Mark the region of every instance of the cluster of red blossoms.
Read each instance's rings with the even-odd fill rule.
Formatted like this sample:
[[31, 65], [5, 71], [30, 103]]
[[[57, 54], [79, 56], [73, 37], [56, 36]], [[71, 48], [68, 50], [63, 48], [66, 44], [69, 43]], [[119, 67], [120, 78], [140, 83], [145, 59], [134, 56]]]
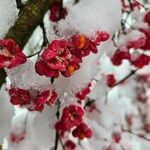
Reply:
[[6, 68], [10, 69], [15, 67], [26, 62], [26, 57], [21, 51], [19, 47], [15, 42], [14, 40], [10, 39], [5, 40], [1, 39], [0, 40], [0, 68]]
[[73, 141], [69, 140], [67, 141], [66, 141], [64, 145], [67, 150], [74, 150], [76, 147], [76, 145]]
[[150, 56], [144, 54], [140, 54], [137, 56], [136, 57], [136, 58], [130, 56], [132, 55], [128, 52], [124, 51], [119, 50], [121, 51], [117, 51], [112, 57], [111, 60], [113, 64], [117, 66], [121, 65], [123, 60], [125, 60], [125, 59], [130, 61], [133, 66], [135, 66], [135, 67], [140, 69], [144, 67], [144, 66], [149, 64], [150, 60]]
[[121, 65], [123, 60], [125, 60], [125, 59], [131, 62], [131, 64], [137, 68], [141, 69], [142, 68], [146, 65], [148, 65], [150, 61], [150, 56], [147, 55], [143, 53], [141, 54], [139, 53], [138, 55], [134, 56], [134, 52], [132, 55], [129, 51], [130, 48], [134, 48], [136, 51], [136, 49], [140, 49], [144, 51], [146, 51], [150, 50], [150, 11], [148, 11], [145, 15], [143, 21], [149, 25], [148, 29], [139, 29], [139, 31], [143, 33], [145, 36], [146, 37], [142, 37], [137, 40], [134, 41], [134, 39], [128, 43], [127, 44], [121, 51], [121, 49], [116, 51], [114, 55], [111, 58], [112, 63], [117, 66]]
[[79, 106], [74, 105], [70, 105], [66, 107], [63, 110], [63, 111], [60, 121], [56, 123], [55, 127], [57, 131], [61, 132], [62, 133], [66, 132], [64, 131], [69, 131], [71, 129], [75, 127], [75, 129], [73, 129], [72, 133], [74, 137], [77, 137], [82, 140], [83, 139], [86, 137], [86, 138], [90, 138], [92, 136], [92, 132], [90, 128], [84, 123], [83, 122], [83, 118], [82, 118], [84, 114], [84, 113], [83, 109]]
[[[13, 87], [9, 90], [10, 98], [11, 96], [10, 101], [13, 105], [18, 105], [22, 107], [26, 107], [29, 109], [27, 110], [33, 111], [37, 111], [41, 112], [43, 110], [44, 106], [44, 104], [46, 104], [50, 106], [51, 106], [56, 102], [57, 98], [57, 94], [54, 90], [50, 91], [52, 90], [48, 90], [41, 92], [40, 92], [33, 90], [35, 91], [30, 90], [31, 91], [22, 89], [15, 87]], [[32, 93], [30, 92], [32, 91]]]
[[86, 99], [87, 95], [91, 92], [90, 86], [91, 88], [91, 84], [90, 82], [87, 86], [87, 87], [84, 88], [80, 91], [75, 94], [75, 97], [79, 100], [81, 101]]
[[74, 74], [75, 70], [77, 70], [80, 68], [80, 64], [82, 61], [83, 57], [84, 57], [90, 54], [90, 52], [97, 53], [98, 51], [97, 46], [101, 43], [99, 42], [106, 41], [109, 37], [109, 35], [105, 32], [97, 32], [96, 37], [95, 39], [90, 39], [83, 35], [78, 34], [73, 36], [67, 40], [65, 39], [55, 40], [50, 43], [46, 49], [45, 48], [42, 54], [38, 59], [36, 63], [35, 68], [36, 72], [40, 75], [44, 75], [48, 77], [52, 77], [55, 78], [59, 77], [60, 73], [64, 76], [67, 77], [69, 77]]
[[65, 19], [66, 14], [67, 16], [67, 12], [66, 8], [62, 8], [60, 1], [54, 1], [54, 2], [51, 7], [50, 12], [50, 19], [51, 21], [56, 22], [61, 19]]

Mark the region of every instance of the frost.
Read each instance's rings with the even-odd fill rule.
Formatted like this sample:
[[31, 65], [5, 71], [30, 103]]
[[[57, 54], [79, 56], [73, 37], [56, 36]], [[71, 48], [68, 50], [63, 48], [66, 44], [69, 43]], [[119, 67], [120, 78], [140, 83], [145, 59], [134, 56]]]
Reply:
[[6, 69], [9, 78], [11, 82], [13, 85], [23, 89], [28, 89], [32, 88], [36, 90], [43, 90], [41, 89], [49, 87], [51, 86], [50, 81], [50, 79], [42, 76], [40, 76], [35, 72], [34, 65], [35, 65], [32, 61], [28, 60], [25, 64], [19, 66], [19, 67], [7, 70]]

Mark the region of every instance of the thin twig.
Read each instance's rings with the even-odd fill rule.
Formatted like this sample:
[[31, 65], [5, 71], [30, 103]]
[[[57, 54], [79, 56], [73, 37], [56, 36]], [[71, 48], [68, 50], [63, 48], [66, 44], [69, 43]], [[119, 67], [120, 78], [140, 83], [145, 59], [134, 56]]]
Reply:
[[149, 9], [144, 6], [144, 5], [137, 1], [134, 1], [139, 5], [144, 9], [147, 10]]
[[149, 141], [150, 143], [150, 139], [146, 137], [132, 131], [125, 129], [122, 130], [125, 132], [127, 132], [136, 136], [145, 140]]
[[60, 136], [59, 137], [60, 143], [61, 145], [63, 150], [66, 150], [64, 145]]
[[[55, 143], [54, 150], [57, 150], [58, 148], [59, 134], [60, 133], [56, 130]], [[57, 105], [57, 110], [56, 115], [57, 119], [59, 119], [60, 113], [59, 111], [60, 107], [60, 100], [58, 98]]]
[[28, 56], [26, 56], [26, 58], [30, 58], [39, 54], [40, 54], [41, 50], [42, 51], [43, 47], [42, 47], [40, 51], [39, 49], [39, 51], [35, 53]]
[[119, 81], [112, 87], [114, 87], [121, 84], [122, 83], [128, 79], [135, 74], [138, 70], [139, 69], [135, 70], [132, 70], [129, 74]]
[[47, 46], [48, 42], [49, 43], [47, 38], [46, 31], [45, 26], [44, 28], [44, 24], [43, 21], [40, 25], [41, 28], [43, 33], [43, 46], [42, 44], [43, 47]]
[[[93, 103], [96, 101], [93, 99], [91, 99], [88, 97], [86, 102], [84, 106], [84, 110], [87, 106], [88, 107]], [[95, 106], [94, 110], [99, 113], [101, 113], [101, 111], [97, 108]]]
[[128, 0], [130, 7], [131, 11], [134, 11], [134, 8], [132, 4], [131, 0]]
[[57, 150], [58, 148], [58, 143], [59, 135], [58, 131], [56, 131], [55, 142], [54, 150]]

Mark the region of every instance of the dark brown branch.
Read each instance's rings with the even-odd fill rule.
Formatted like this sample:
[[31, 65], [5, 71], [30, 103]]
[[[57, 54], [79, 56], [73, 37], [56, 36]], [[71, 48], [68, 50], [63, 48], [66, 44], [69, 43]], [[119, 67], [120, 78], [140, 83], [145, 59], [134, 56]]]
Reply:
[[122, 83], [128, 79], [135, 74], [138, 70], [132, 70], [128, 75], [116, 83], [113, 87], [114, 87], [121, 84]]
[[[60, 136], [59, 138], [59, 133], [56, 129], [55, 143], [54, 148], [54, 150], [57, 150], [58, 148], [58, 144]], [[60, 113], [59, 111], [60, 107], [60, 103], [61, 103], [59, 99], [58, 98], [57, 105], [57, 110], [56, 115], [57, 119], [59, 119]]]
[[1, 87], [4, 83], [5, 83], [6, 79], [7, 76], [5, 71], [3, 70], [5, 69], [1, 69], [0, 72], [0, 89]]
[[44, 25], [43, 21], [40, 25], [41, 28], [43, 33], [43, 46], [42, 44], [43, 47], [47, 46], [48, 42], [47, 35], [46, 34], [46, 30], [44, 26]]
[[67, 150], [66, 149], [60, 136], [59, 137], [60, 143], [62, 147], [63, 150]]
[[16, 0], [17, 7], [20, 11], [25, 5], [24, 4], [23, 5], [21, 0]]
[[128, 0], [130, 7], [131, 11], [134, 11], [134, 8], [132, 4], [131, 0]]
[[22, 49], [28, 41], [36, 27], [41, 23], [45, 14], [51, 5], [53, 1], [54, 0], [29, 0], [25, 6], [23, 7], [19, 13], [18, 19], [14, 25], [14, 26], [10, 28], [10, 29], [6, 35], [5, 39], [10, 38], [14, 39], [18, 44], [19, 44]]
[[54, 150], [58, 150], [58, 147], [59, 135], [58, 131], [56, 131], [55, 143]]

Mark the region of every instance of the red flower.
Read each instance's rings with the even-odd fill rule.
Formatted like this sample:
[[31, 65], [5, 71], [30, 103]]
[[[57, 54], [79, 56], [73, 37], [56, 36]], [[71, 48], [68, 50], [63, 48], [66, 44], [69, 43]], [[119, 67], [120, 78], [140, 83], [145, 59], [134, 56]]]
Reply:
[[116, 81], [116, 80], [113, 74], [109, 74], [108, 76], [107, 74], [107, 86], [109, 87], [113, 87], [115, 85]]
[[67, 141], [66, 142], [64, 145], [65, 146], [67, 150], [74, 150], [76, 147], [76, 145], [73, 141], [69, 140]]
[[150, 11], [149, 11], [145, 14], [144, 18], [144, 22], [145, 20], [146, 24], [147, 22], [150, 27]]
[[79, 125], [82, 121], [82, 117], [84, 113], [83, 109], [81, 107], [74, 105], [70, 105], [64, 108], [62, 116], [60, 121], [56, 123], [56, 125], [55, 126], [57, 130], [60, 130], [64, 132], [65, 131], [70, 129], [75, 126]]
[[31, 100], [31, 96], [29, 92], [27, 90], [16, 88], [14, 88], [14, 87], [10, 89], [9, 92], [11, 99], [10, 100], [13, 105], [21, 105], [22, 106], [30, 104]]
[[81, 123], [79, 126], [78, 125], [76, 129], [74, 129], [72, 133], [74, 137], [78, 137], [81, 141], [82, 140], [85, 138], [91, 138], [92, 136], [92, 131], [85, 123]]
[[147, 29], [140, 29], [140, 31], [144, 33], [146, 38], [145, 44], [141, 47], [141, 49], [148, 50], [150, 50], [150, 27], [149, 29], [145, 30]]
[[133, 65], [138, 68], [143, 68], [144, 66], [149, 64], [150, 60], [150, 56], [148, 56], [143, 54], [141, 55], [137, 58], [137, 59], [132, 62]]
[[115, 143], [119, 143], [121, 139], [121, 134], [118, 132], [114, 132], [112, 135], [112, 139], [113, 139]]
[[96, 37], [95, 42], [98, 44], [100, 44], [101, 41], [105, 41], [109, 39], [110, 35], [106, 32], [105, 31], [99, 32], [99, 30], [96, 34]]
[[25, 131], [21, 133], [22, 134], [17, 135], [13, 133], [10, 134], [10, 138], [9, 136], [11, 142], [19, 144], [17, 143], [19, 143], [23, 140], [25, 139], [26, 133]]
[[67, 15], [67, 11], [66, 8], [61, 8], [61, 3], [59, 1], [55, 1], [52, 5], [52, 6], [50, 10], [50, 20], [54, 22], [56, 22], [60, 19], [65, 19], [66, 15]]
[[145, 46], [146, 42], [146, 36], [142, 36], [137, 39], [135, 40], [134, 38], [133, 40], [128, 42], [127, 45], [127, 47], [128, 49], [133, 48], [137, 49], [142, 47]]
[[20, 105], [21, 107], [23, 106], [28, 108], [28, 110], [33, 111], [35, 110], [40, 112], [44, 109], [44, 105], [46, 104], [50, 106], [51, 106], [56, 102], [57, 98], [57, 93], [53, 90], [54, 91], [48, 90], [41, 92], [34, 90], [26, 90], [18, 88], [13, 87], [9, 90], [10, 98], [11, 96], [10, 100], [13, 105]]
[[52, 91], [48, 90], [46, 91], [45, 91], [38, 95], [37, 100], [36, 98], [36, 102], [37, 104], [41, 104], [41, 105], [46, 103], [47, 105], [52, 106], [56, 101], [58, 97], [56, 92], [54, 90]]
[[0, 68], [6, 68], [10, 69], [15, 67], [26, 62], [26, 56], [23, 54], [19, 48], [19, 46], [11, 39], [4, 40], [0, 39]]
[[122, 60], [126, 59], [129, 60], [130, 60], [130, 54], [128, 52], [122, 51], [118, 51], [112, 56], [111, 60], [114, 65], [118, 66], [122, 64]]
[[133, 123], [133, 115], [127, 115], [126, 114], [125, 119], [127, 123], [128, 127], [131, 127]]
[[55, 77], [55, 78], [59, 76], [59, 72], [64, 72], [66, 71], [69, 64], [70, 54], [69, 50], [67, 48], [67, 41], [63, 40], [55, 40], [50, 43], [48, 47], [48, 48], [45, 49], [41, 56], [40, 60], [36, 63], [35, 67], [36, 71], [39, 75], [45, 75], [49, 77]]
[[148, 99], [148, 96], [144, 93], [138, 93], [137, 97], [137, 101], [138, 100], [143, 103], [146, 103]]
[[84, 100], [89, 93], [91, 92], [90, 88], [91, 84], [88, 84], [88, 86], [84, 88], [79, 92], [75, 94], [76, 98], [78, 98], [80, 100]]
[[58, 96], [56, 92], [54, 90], [50, 91], [52, 90], [47, 90], [45, 91], [41, 92], [43, 93], [38, 92], [38, 96], [35, 98], [34, 102], [35, 108], [35, 110], [41, 112], [44, 108], [44, 104], [46, 104], [50, 106], [53, 106], [57, 100]]
[[69, 119], [72, 123], [74, 125], [79, 125], [82, 121], [82, 117], [84, 113], [83, 109], [79, 106], [73, 105], [69, 105], [69, 106], [64, 108], [62, 117], [62, 121], [64, 118], [64, 121], [66, 117], [67, 117], [71, 118]]

